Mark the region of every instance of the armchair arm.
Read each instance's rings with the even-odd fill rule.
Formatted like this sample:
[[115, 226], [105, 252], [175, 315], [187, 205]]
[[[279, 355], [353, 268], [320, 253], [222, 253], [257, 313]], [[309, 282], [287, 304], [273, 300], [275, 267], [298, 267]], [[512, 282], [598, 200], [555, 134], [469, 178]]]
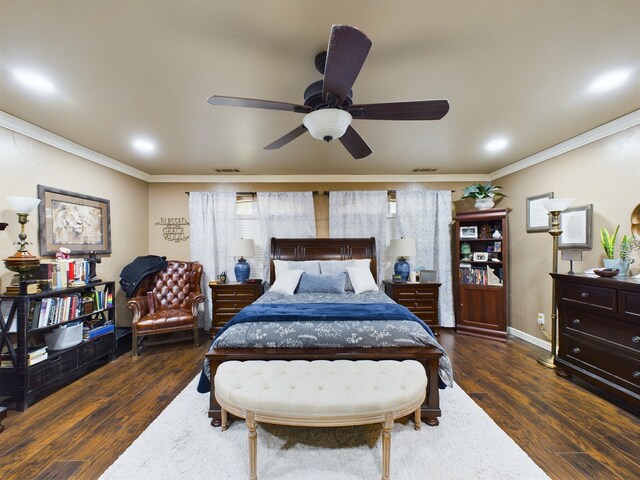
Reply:
[[139, 296], [131, 299], [126, 303], [126, 307], [134, 312], [134, 316], [132, 322], [135, 323], [148, 313], [148, 305], [147, 298]]
[[191, 311], [193, 316], [197, 317], [197, 313], [199, 304], [203, 302], [205, 298], [204, 294], [200, 293], [192, 292], [189, 295], [189, 302], [191, 307]]

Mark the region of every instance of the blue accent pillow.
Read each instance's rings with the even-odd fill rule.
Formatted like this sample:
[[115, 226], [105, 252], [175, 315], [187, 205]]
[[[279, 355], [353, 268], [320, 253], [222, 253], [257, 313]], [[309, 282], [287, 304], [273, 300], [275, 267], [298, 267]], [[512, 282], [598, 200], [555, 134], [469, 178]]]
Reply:
[[337, 275], [333, 275], [311, 274], [304, 272], [301, 277], [296, 293], [345, 293], [346, 274], [342, 273]]

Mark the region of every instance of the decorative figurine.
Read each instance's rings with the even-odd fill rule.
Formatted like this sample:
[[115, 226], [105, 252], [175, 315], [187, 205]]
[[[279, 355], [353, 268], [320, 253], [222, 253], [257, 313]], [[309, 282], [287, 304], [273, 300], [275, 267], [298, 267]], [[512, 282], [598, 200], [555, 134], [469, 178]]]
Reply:
[[60, 247], [58, 251], [55, 254], [55, 259], [58, 260], [68, 260], [70, 257], [70, 249], [65, 247]]
[[488, 224], [484, 224], [480, 226], [479, 237], [481, 239], [490, 239], [491, 237], [491, 226]]
[[461, 260], [465, 260], [470, 261], [471, 259], [471, 248], [469, 244], [465, 242], [461, 244], [461, 247], [460, 252], [462, 257]]
[[89, 263], [89, 277], [88, 282], [98, 282], [102, 280], [96, 277], [96, 264], [101, 262], [101, 258], [96, 257], [96, 251], [91, 251], [88, 256], [90, 257], [83, 259]]

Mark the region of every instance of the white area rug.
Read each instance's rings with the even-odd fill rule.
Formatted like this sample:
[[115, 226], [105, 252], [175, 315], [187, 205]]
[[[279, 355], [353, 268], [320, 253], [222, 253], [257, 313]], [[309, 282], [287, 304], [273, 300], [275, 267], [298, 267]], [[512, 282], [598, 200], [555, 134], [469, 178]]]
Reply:
[[[518, 479], [527, 480], [548, 479], [544, 472], [457, 386], [441, 391], [442, 416], [438, 427], [423, 426], [420, 431], [414, 431], [412, 422], [395, 424], [391, 438], [391, 479], [396, 480], [481, 480]], [[102, 480], [140, 479], [243, 480], [248, 478], [247, 432], [244, 422], [237, 421], [225, 432], [211, 426], [207, 416], [209, 395], [196, 393], [197, 377], [159, 416], [102, 476]], [[258, 479], [263, 480], [369, 480], [381, 477], [381, 429], [378, 425], [344, 428], [308, 428], [265, 425], [258, 428]]]

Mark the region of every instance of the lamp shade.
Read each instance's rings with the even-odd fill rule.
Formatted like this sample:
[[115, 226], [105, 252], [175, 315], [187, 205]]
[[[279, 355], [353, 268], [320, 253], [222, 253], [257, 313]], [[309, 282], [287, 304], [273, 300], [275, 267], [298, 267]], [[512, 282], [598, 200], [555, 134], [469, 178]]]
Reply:
[[407, 257], [416, 255], [416, 247], [414, 239], [408, 239], [403, 238], [399, 239], [392, 239], [390, 242], [389, 252], [391, 257]]
[[551, 199], [546, 199], [540, 202], [541, 206], [549, 212], [560, 212], [565, 210], [576, 198], [549, 198]]
[[334, 108], [329, 108], [314, 111], [306, 115], [303, 120], [303, 124], [314, 138], [327, 141], [339, 138], [344, 135], [352, 120], [351, 116], [348, 112]]
[[255, 255], [255, 245], [253, 239], [235, 239], [230, 242], [229, 249], [229, 255], [237, 257], [251, 257]]
[[5, 196], [6, 199], [12, 209], [19, 213], [29, 213], [40, 203], [40, 199], [30, 197], [20, 196]]

